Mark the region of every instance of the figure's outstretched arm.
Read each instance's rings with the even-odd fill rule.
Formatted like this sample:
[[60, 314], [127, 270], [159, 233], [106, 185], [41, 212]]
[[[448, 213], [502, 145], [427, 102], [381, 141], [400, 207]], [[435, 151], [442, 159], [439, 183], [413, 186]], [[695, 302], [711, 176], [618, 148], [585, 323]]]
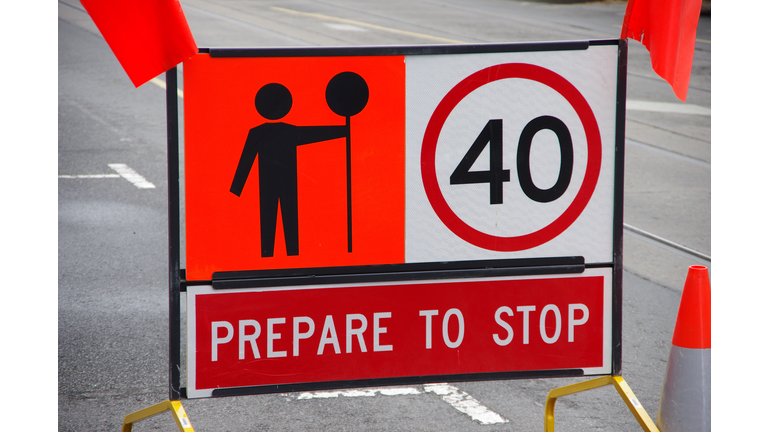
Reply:
[[297, 145], [301, 145], [347, 137], [349, 132], [349, 129], [347, 125], [341, 125], [337, 126], [298, 126], [298, 140]]
[[230, 192], [238, 196], [240, 196], [258, 153], [258, 141], [253, 130], [252, 129], [249, 133], [240, 158], [231, 186]]

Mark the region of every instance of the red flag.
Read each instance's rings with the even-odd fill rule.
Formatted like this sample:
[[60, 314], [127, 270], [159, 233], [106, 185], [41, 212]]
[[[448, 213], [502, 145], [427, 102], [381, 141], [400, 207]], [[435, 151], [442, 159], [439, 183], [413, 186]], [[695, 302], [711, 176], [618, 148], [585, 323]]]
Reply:
[[640, 41], [649, 50], [653, 69], [671, 85], [677, 97], [683, 101], [686, 99], [691, 71], [697, 26], [701, 10], [702, 0], [628, 0], [621, 35], [622, 39], [630, 38]]
[[198, 50], [178, 0], [80, 0], [133, 83], [137, 87], [194, 55]]

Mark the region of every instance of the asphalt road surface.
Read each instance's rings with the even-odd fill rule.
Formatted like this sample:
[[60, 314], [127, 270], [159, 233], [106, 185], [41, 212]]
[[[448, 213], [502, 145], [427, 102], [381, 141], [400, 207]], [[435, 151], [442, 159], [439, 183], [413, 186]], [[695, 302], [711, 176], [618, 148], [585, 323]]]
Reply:
[[[168, 326], [166, 130], [164, 77], [135, 89], [78, 1], [60, 0], [58, 6], [58, 423], [59, 431], [118, 431], [125, 415], [168, 398]], [[709, 15], [700, 18], [688, 101], [683, 105], [652, 69], [646, 49], [630, 40], [627, 94], [623, 335], [623, 376], [653, 420], [657, 412], [680, 295], [689, 265], [711, 265], [711, 27]], [[495, 0], [323, 1], [240, 1], [182, 0], [182, 6], [199, 47], [327, 46], [546, 41], [618, 38], [626, 3], [552, 4]], [[529, 379], [523, 380], [455, 383], [443, 386], [420, 385], [339, 392], [292, 393], [182, 401], [196, 431], [337, 430], [539, 430], [543, 427], [544, 403], [548, 390], [584, 379]], [[582, 431], [593, 430], [620, 431], [642, 430], [611, 386], [560, 399], [556, 411], [558, 430]], [[138, 423], [133, 430], [174, 430], [169, 414]]]

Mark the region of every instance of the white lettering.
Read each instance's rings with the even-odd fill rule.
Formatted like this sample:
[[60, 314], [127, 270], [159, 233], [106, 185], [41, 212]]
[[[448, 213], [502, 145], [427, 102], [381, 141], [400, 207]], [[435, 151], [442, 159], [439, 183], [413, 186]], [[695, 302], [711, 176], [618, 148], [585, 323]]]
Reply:
[[[251, 347], [254, 358], [260, 358], [260, 356], [256, 341], [259, 336], [261, 331], [260, 324], [255, 320], [239, 320], [239, 359], [242, 360], [245, 358], [245, 341], [250, 342]], [[254, 328], [254, 333], [249, 335], [245, 335], [245, 330], [248, 325]]]
[[287, 357], [287, 351], [274, 351], [273, 345], [275, 340], [281, 339], [281, 333], [274, 333], [274, 326], [277, 324], [285, 324], [286, 320], [285, 318], [271, 318], [267, 320], [267, 354], [268, 358], [283, 357]]
[[[443, 319], [443, 324], [442, 328], [443, 332], [443, 338], [446, 345], [450, 348], [456, 348], [460, 346], [462, 342], [464, 335], [464, 323], [463, 316], [460, 310], [455, 308], [453, 308], [447, 311]], [[459, 328], [459, 332], [456, 341], [451, 341], [448, 334], [448, 326], [449, 320], [451, 316], [456, 316], [458, 320]]]
[[523, 344], [529, 344], [529, 313], [536, 310], [535, 306], [519, 306], [515, 309], [519, 312], [523, 312]]
[[322, 355], [324, 350], [325, 345], [332, 344], [335, 353], [338, 354], [340, 353], [340, 347], [332, 316], [327, 314], [324, 324], [318, 349], [317, 355]]
[[393, 351], [393, 345], [380, 345], [380, 335], [387, 332], [387, 327], [380, 327], [380, 320], [384, 318], [391, 318], [391, 312], [383, 312], [379, 313], [373, 313], [373, 352], [384, 351]]
[[[582, 304], [568, 304], [568, 342], [574, 342], [574, 327], [577, 325], [581, 325], [585, 324], [588, 320], [589, 316], [589, 311], [586, 305]], [[582, 318], [575, 320], [575, 310], [578, 310], [582, 311]]]
[[[367, 352], [363, 337], [363, 333], [367, 328], [367, 320], [363, 314], [348, 314], [346, 317], [346, 353], [352, 353], [352, 337], [357, 336], [358, 343], [362, 352]], [[352, 328], [352, 321], [360, 321], [361, 323], [360, 328]]]
[[[314, 332], [315, 328], [314, 321], [309, 317], [293, 317], [293, 356], [299, 356], [299, 340], [308, 338], [312, 336]], [[304, 323], [308, 325], [308, 329], [305, 333], [300, 331], [300, 324]]]
[[[231, 323], [224, 321], [213, 321], [212, 324], [212, 328], [211, 332], [212, 336], [212, 340], [211, 361], [218, 361], [218, 345], [230, 342], [234, 335], [234, 329]], [[223, 338], [218, 337], [218, 328], [224, 328], [227, 330], [226, 334]]]
[[[561, 317], [559, 309], [556, 305], [550, 304], [545, 306], [542, 310], [540, 317], [540, 334], [544, 342], [548, 344], [553, 344], [558, 340], [561, 330]], [[549, 337], [546, 332], [545, 323], [547, 315], [551, 310], [554, 314], [555, 318], [555, 332], [553, 336]]]
[[438, 310], [423, 310], [419, 312], [420, 316], [426, 317], [426, 349], [432, 349], [432, 317], [438, 314]]
[[509, 316], [513, 316], [513, 312], [512, 309], [506, 306], [502, 306], [496, 310], [495, 315], [495, 319], [496, 323], [502, 327], [507, 333], [507, 337], [502, 340], [498, 334], [493, 334], [493, 339], [497, 345], [502, 346], [506, 346], [512, 341], [513, 337], [513, 330], [511, 326], [500, 317], [502, 313], [506, 314]]

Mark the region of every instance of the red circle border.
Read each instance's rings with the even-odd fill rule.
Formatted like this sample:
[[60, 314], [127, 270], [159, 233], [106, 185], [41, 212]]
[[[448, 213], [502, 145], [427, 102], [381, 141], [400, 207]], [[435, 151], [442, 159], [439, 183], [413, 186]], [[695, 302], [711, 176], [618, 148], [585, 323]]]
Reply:
[[[455, 234], [466, 241], [478, 247], [489, 250], [507, 252], [526, 250], [546, 243], [564, 232], [580, 215], [588, 204], [595, 189], [600, 172], [602, 156], [602, 145], [598, 124], [593, 112], [587, 101], [574, 85], [555, 72], [539, 66], [522, 63], [508, 63], [489, 67], [474, 73], [460, 82], [450, 90], [437, 106], [427, 125], [424, 135], [421, 153], [421, 171], [425, 191], [432, 207], [442, 222]], [[484, 85], [500, 79], [519, 78], [535, 81], [554, 89], [568, 101], [576, 112], [584, 128], [587, 141], [587, 167], [582, 185], [570, 206], [553, 222], [537, 231], [520, 236], [506, 237], [494, 236], [480, 231], [470, 226], [458, 217], [448, 204], [442, 194], [437, 179], [435, 165], [435, 155], [438, 138], [447, 118], [454, 108], [469, 94]]]

